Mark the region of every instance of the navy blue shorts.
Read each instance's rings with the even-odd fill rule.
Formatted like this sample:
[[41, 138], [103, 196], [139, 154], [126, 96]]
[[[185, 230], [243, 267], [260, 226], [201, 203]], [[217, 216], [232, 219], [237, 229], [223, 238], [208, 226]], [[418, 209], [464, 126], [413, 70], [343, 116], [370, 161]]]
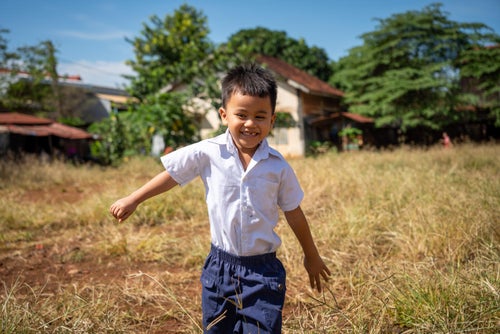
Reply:
[[281, 333], [282, 321], [282, 311], [285, 299], [286, 285], [286, 273], [281, 261], [277, 258], [275, 253], [253, 256], [238, 257], [228, 253], [212, 245], [211, 251], [207, 258], [201, 275], [202, 291], [202, 305], [204, 333], [241, 333], [250, 334]]

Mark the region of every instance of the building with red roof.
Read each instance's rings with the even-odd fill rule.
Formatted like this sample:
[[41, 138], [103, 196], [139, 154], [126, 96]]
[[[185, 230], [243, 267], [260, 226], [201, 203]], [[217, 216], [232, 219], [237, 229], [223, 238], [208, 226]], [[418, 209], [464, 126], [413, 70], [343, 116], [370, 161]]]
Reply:
[[60, 154], [64, 155], [69, 158], [75, 158], [84, 159], [89, 156], [89, 142], [93, 137], [91, 134], [79, 128], [62, 124], [46, 118], [43, 118], [21, 113], [11, 112], [13, 113], [0, 113], [0, 155], [4, 155], [10, 152], [14, 154], [27, 153], [33, 153], [38, 154], [45, 153], [49, 155]]

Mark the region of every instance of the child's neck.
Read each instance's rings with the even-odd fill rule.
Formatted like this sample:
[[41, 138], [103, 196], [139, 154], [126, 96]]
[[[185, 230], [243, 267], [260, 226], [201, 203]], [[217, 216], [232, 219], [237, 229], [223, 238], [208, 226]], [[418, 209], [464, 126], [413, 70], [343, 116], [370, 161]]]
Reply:
[[250, 163], [255, 152], [256, 151], [247, 152], [243, 152], [245, 151], [238, 150], [238, 155], [241, 162], [244, 170], [246, 171], [248, 166]]

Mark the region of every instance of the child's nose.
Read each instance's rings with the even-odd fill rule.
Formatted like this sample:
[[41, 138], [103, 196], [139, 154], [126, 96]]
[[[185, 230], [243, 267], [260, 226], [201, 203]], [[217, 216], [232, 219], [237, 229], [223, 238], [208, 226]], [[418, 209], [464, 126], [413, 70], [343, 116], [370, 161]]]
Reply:
[[255, 121], [254, 119], [249, 117], [250, 118], [247, 118], [245, 122], [245, 126], [250, 127], [255, 125]]

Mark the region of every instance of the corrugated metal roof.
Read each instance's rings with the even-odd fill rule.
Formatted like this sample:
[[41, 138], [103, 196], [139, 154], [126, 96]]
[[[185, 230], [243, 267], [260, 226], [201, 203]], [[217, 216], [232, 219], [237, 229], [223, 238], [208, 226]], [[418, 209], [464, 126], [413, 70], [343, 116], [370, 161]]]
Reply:
[[8, 132], [24, 135], [31, 136], [47, 136], [51, 135], [67, 139], [88, 139], [92, 138], [92, 135], [83, 130], [58, 123], [54, 123], [47, 125], [31, 125], [27, 126], [19, 125], [7, 125]]
[[49, 119], [34, 116], [20, 113], [10, 112], [12, 113], [0, 113], [0, 124], [28, 124], [35, 125], [50, 124], [54, 122]]
[[358, 114], [347, 112], [342, 112], [342, 115], [355, 121], [361, 123], [373, 123], [374, 121], [374, 119], [369, 117], [363, 116]]
[[332, 120], [336, 119], [340, 117], [345, 117], [359, 123], [374, 123], [374, 119], [367, 117], [361, 115], [348, 112], [342, 112], [340, 113], [336, 113], [328, 115], [322, 115], [314, 117], [314, 116], [307, 119], [306, 121], [308, 124], [317, 126], [321, 124], [331, 124]]
[[93, 138], [91, 134], [79, 128], [69, 126], [47, 119], [19, 113], [0, 113], [0, 124], [3, 124], [2, 128], [6, 129], [9, 132], [29, 136], [47, 136], [51, 135], [68, 139], [88, 139]]

